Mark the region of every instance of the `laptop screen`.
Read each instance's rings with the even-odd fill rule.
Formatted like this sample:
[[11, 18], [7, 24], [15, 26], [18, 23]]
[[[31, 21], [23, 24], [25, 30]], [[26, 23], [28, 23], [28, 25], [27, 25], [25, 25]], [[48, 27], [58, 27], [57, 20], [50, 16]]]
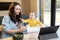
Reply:
[[51, 26], [49, 27], [41, 28], [40, 33], [39, 31], [39, 35], [42, 35], [52, 33], [56, 33], [56, 32], [59, 27], [60, 26]]

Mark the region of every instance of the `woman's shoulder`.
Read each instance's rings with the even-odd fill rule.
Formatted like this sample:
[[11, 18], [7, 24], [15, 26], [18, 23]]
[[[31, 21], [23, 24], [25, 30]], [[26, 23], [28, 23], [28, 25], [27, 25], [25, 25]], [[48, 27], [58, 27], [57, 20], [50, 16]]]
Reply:
[[10, 18], [9, 15], [5, 15], [4, 18]]
[[8, 15], [5, 15], [2, 21], [3, 26], [5, 23], [3, 23], [10, 20], [10, 19]]
[[9, 15], [5, 15], [3, 19], [6, 20], [10, 20], [10, 19]]

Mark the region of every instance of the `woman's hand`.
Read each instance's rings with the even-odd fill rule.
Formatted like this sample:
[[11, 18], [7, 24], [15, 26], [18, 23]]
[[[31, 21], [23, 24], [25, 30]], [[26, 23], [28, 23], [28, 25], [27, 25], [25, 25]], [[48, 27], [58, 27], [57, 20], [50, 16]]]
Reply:
[[25, 20], [21, 18], [19, 19], [23, 22]]
[[16, 25], [19, 26], [21, 25], [17, 22]]
[[6, 31], [7, 33], [11, 34], [24, 31], [26, 28], [27, 27], [23, 26], [18, 29], [14, 30], [10, 30]]
[[20, 30], [21, 32], [25, 30], [26, 28], [27, 27], [23, 26], [19, 28], [19, 32]]

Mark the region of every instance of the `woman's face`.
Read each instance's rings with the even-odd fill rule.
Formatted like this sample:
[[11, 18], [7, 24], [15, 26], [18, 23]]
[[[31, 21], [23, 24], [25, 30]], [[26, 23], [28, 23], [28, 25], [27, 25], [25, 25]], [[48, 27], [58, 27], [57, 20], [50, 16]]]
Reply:
[[16, 5], [14, 9], [14, 13], [17, 15], [19, 15], [19, 14], [21, 11], [21, 6], [17, 5]]

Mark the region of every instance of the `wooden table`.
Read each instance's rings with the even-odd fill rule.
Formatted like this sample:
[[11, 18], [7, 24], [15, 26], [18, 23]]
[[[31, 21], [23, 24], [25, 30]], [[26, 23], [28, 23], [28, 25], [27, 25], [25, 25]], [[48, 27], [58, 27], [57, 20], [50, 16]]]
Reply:
[[[38, 37], [37, 36], [39, 35], [35, 34], [31, 34], [33, 33], [29, 34], [24, 34], [24, 36], [23, 40], [38, 40]], [[11, 37], [7, 38], [1, 39], [0, 40], [13, 40], [13, 38]]]
[[38, 40], [38, 34], [31, 33], [31, 34], [24, 35], [24, 39], [22, 40]]
[[7, 38], [0, 39], [1, 40], [13, 40], [13, 38], [11, 37]]

